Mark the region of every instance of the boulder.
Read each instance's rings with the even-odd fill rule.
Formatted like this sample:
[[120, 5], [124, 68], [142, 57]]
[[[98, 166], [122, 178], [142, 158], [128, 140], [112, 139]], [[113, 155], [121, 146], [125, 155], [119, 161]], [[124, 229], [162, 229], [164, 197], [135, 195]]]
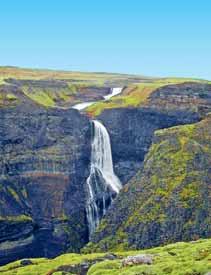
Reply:
[[20, 265], [23, 266], [25, 266], [33, 264], [33, 262], [29, 259], [24, 259], [20, 261]]
[[153, 255], [147, 254], [138, 254], [140, 255], [130, 256], [129, 256], [123, 259], [122, 262], [122, 267], [131, 266], [135, 265], [146, 264], [150, 265], [153, 264]]

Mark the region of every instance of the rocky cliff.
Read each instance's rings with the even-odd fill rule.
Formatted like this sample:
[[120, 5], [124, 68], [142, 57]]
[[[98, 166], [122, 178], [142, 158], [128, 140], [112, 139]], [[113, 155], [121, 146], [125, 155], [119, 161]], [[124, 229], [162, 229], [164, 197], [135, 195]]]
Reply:
[[158, 89], [153, 92], [143, 106], [135, 108], [133, 107], [109, 109], [104, 110], [97, 118], [101, 120], [108, 130], [110, 134], [115, 167], [117, 175], [119, 176], [123, 183], [127, 183], [130, 178], [138, 171], [151, 144], [155, 131], [159, 129], [167, 128], [178, 125], [191, 123], [199, 121], [205, 114], [211, 111], [211, 85], [191, 83], [184, 83], [186, 84], [170, 85]]
[[[5, 80], [5, 84], [0, 87], [2, 94], [11, 94], [14, 96], [12, 98], [8, 97], [13, 101], [9, 103], [17, 103], [24, 97], [41, 105], [47, 107], [56, 107], [67, 108], [77, 103], [102, 100], [104, 96], [110, 93], [110, 87], [108, 86], [90, 85], [82, 83], [73, 83], [69, 80], [59, 79], [41, 79], [43, 80], [35, 79], [36, 80], [28, 79], [19, 79], [9, 78]], [[8, 98], [4, 98], [4, 106], [7, 102]], [[1, 100], [1, 93], [0, 98]]]
[[171, 129], [160, 130], [156, 132], [153, 142], [143, 164], [143, 170], [139, 172], [124, 188], [106, 215], [92, 240], [86, 249], [97, 250], [109, 250], [146, 248], [163, 244], [184, 240], [194, 240], [200, 237], [207, 237], [211, 236], [211, 206], [210, 202], [211, 190], [210, 182], [211, 178], [211, 117], [209, 114], [205, 119], [198, 123], [170, 128]]
[[45, 109], [33, 104], [21, 104], [14, 108], [0, 108], [0, 150], [1, 154], [0, 167], [1, 180], [0, 185], [0, 262], [4, 263], [21, 257], [38, 256], [52, 257], [64, 251], [68, 248], [75, 252], [87, 242], [87, 228], [85, 210], [85, 198], [84, 185], [89, 172], [91, 133], [89, 120], [77, 111], [72, 110]]
[[150, 108], [126, 108], [124, 109], [119, 109], [107, 110], [102, 113], [99, 118], [109, 131], [111, 139], [114, 162], [116, 173], [124, 184], [139, 170], [144, 158], [150, 147], [155, 130], [160, 129], [167, 128], [172, 126], [194, 122], [199, 120], [199, 116], [197, 112], [181, 111], [174, 111], [167, 113], [162, 110], [161, 111]]

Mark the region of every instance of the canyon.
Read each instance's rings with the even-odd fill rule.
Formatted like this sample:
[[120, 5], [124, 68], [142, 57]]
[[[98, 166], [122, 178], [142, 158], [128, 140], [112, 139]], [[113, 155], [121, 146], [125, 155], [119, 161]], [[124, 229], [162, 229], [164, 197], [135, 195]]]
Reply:
[[[0, 148], [1, 152], [0, 167], [1, 174], [0, 189], [0, 264], [5, 264], [17, 259], [33, 257], [46, 257], [51, 258], [66, 252], [79, 252], [82, 248], [86, 251], [106, 251], [112, 249], [136, 249], [156, 246], [165, 243], [211, 236], [209, 204], [210, 154], [210, 139], [211, 85], [205, 81], [183, 80], [169, 80], [161, 85], [159, 81], [140, 77], [116, 75], [103, 75], [103, 85], [96, 80], [85, 85], [72, 80], [72, 76], [63, 75], [54, 79], [42, 79], [40, 75], [38, 79], [28, 79], [16, 79], [13, 72], [7, 73], [8, 77], [0, 87], [1, 96], [0, 121]], [[138, 106], [131, 103], [131, 97], [141, 97], [147, 93], [147, 97]], [[178, 152], [182, 156], [180, 168], [171, 160]], [[171, 218], [172, 213], [176, 213], [176, 226]], [[190, 195], [189, 184], [194, 187], [195, 193]], [[115, 87], [123, 87], [121, 91], [117, 90], [110, 98]], [[193, 199], [195, 207], [188, 201], [187, 196]], [[183, 177], [179, 177], [183, 172], [182, 168], [186, 171]], [[199, 191], [194, 178], [201, 187]], [[199, 171], [194, 177], [192, 171]], [[181, 192], [183, 200], [177, 197]]]

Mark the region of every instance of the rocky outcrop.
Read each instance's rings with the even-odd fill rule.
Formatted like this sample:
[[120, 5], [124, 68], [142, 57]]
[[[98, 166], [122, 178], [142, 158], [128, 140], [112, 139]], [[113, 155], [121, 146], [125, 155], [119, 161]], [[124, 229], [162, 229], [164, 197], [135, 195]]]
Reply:
[[13, 108], [0, 108], [0, 172], [1, 176], [0, 191], [0, 264], [22, 257], [44, 256], [52, 257], [66, 250], [77, 251], [87, 242], [88, 236], [85, 209], [85, 191], [84, 184], [89, 174], [91, 133], [89, 120], [77, 111], [72, 110], [45, 109], [35, 105], [23, 104]]
[[135, 265], [146, 264], [151, 265], [153, 262], [153, 255], [147, 254], [138, 254], [140, 255], [130, 256], [129, 256], [123, 259], [122, 262], [122, 267], [132, 266]]
[[139, 170], [152, 142], [155, 130], [171, 127], [177, 125], [185, 124], [199, 121], [200, 117], [197, 112], [189, 112], [189, 110], [165, 112], [161, 110], [157, 110], [150, 108], [121, 108], [119, 109], [105, 110], [100, 116], [99, 118], [106, 127], [110, 135], [113, 158], [115, 171], [121, 180], [123, 184], [127, 183]]
[[106, 87], [89, 86], [85, 87], [79, 87], [78, 90], [77, 94], [75, 95], [75, 99], [73, 100], [82, 102], [95, 101], [104, 100], [104, 96], [109, 94], [111, 92], [111, 88], [109, 87], [110, 86]]
[[128, 182], [136, 173], [139, 170], [152, 142], [155, 130], [167, 128], [178, 125], [193, 123], [198, 121], [204, 117], [207, 113], [211, 111], [211, 85], [192, 83], [183, 83], [185, 84], [172, 85], [166, 86], [158, 89], [152, 93], [144, 107], [134, 108], [135, 107], [127, 108], [105, 109], [97, 119], [101, 120], [106, 127], [110, 135], [115, 169], [116, 173], [124, 184]]
[[164, 110], [168, 111], [175, 110], [187, 110], [194, 112], [198, 112], [200, 115], [202, 117], [211, 111], [211, 84], [206, 84], [196, 83], [188, 82], [190, 83], [185, 83], [174, 85], [168, 85], [160, 88], [154, 91], [149, 98], [146, 105], [159, 110]]
[[87, 260], [77, 264], [62, 265], [57, 268], [53, 269], [46, 274], [47, 275], [52, 275], [57, 273], [58, 272], [65, 272], [65, 274], [71, 274], [84, 275], [88, 274], [89, 269], [97, 263], [98, 263], [110, 260], [116, 260], [122, 258], [114, 254], [105, 254], [104, 256], [98, 257], [92, 260]]
[[156, 132], [153, 143], [144, 161], [143, 170], [138, 173], [123, 189], [103, 220], [87, 249], [98, 250], [146, 248], [163, 244], [184, 240], [195, 240], [201, 237], [204, 238], [211, 236], [211, 206], [210, 202], [211, 190], [210, 186], [211, 174], [210, 166], [211, 164], [211, 117], [209, 114], [205, 119], [198, 123], [170, 128], [171, 129], [160, 130]]
[[30, 97], [33, 101], [45, 106], [52, 106], [69, 107], [75, 105], [76, 103], [103, 100], [105, 95], [109, 94], [111, 89], [109, 85], [104, 87], [103, 86], [79, 83], [72, 81], [74, 80], [51, 79], [35, 80], [27, 79], [25, 80], [9, 78], [10, 79], [5, 79], [6, 87], [7, 90], [20, 91], [16, 98], [20, 98], [25, 94], [30, 100]]

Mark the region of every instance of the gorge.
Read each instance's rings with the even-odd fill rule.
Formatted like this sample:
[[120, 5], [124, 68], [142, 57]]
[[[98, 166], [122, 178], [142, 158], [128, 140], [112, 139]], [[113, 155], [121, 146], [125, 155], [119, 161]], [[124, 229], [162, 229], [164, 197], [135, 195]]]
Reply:
[[[210, 172], [210, 137], [211, 87], [209, 81], [176, 79], [153, 79], [131, 76], [98, 74], [90, 76], [83, 75], [78, 79], [70, 74], [58, 73], [55, 77], [50, 71], [46, 80], [46, 72], [27, 72], [16, 70], [3, 68], [6, 78], [0, 86], [0, 150], [1, 154], [0, 163], [0, 264], [5, 264], [20, 258], [39, 257], [52, 258], [63, 253], [84, 251], [88, 252], [136, 249], [155, 246], [182, 240], [194, 240], [200, 237], [210, 237], [210, 190], [209, 186]], [[23, 79], [16, 79], [17, 71]], [[121, 91], [112, 87], [124, 87]], [[77, 104], [81, 104], [79, 108], [72, 108]], [[83, 102], [91, 104], [86, 107]]]

